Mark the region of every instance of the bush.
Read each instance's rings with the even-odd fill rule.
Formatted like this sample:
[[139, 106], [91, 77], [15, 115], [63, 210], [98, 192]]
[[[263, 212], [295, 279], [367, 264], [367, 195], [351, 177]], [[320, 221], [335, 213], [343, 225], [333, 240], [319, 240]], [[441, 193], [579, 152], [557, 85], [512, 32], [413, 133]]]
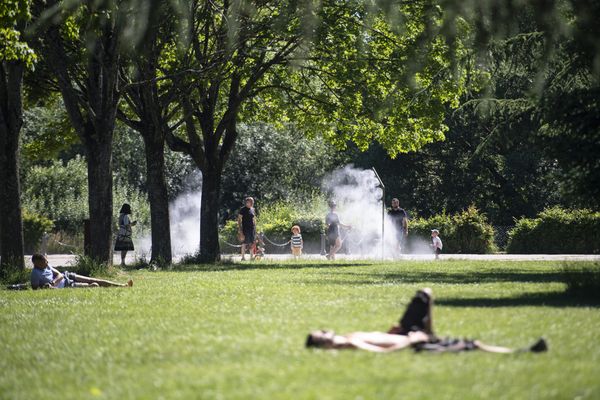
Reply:
[[41, 215], [24, 210], [23, 211], [23, 230], [25, 253], [32, 254], [39, 251], [39, 249], [43, 235], [50, 232], [54, 226], [53, 221]]
[[[23, 206], [35, 213], [46, 215], [54, 221], [56, 230], [73, 235], [83, 233], [83, 221], [88, 218], [88, 193], [87, 170], [86, 162], [84, 158], [77, 156], [64, 165], [59, 159], [46, 166], [35, 166], [28, 173], [23, 186]], [[150, 225], [150, 211], [146, 195], [134, 188], [119, 183], [116, 179], [113, 184], [113, 213], [116, 227], [118, 213], [122, 203], [129, 203], [132, 207], [134, 213], [133, 218], [138, 221], [134, 234], [138, 237], [146, 234]]]
[[74, 271], [75, 273], [91, 277], [100, 275], [104, 276], [109, 275], [114, 275], [114, 268], [108, 266], [107, 264], [99, 262], [88, 256], [78, 255], [74, 266]]
[[450, 215], [444, 213], [428, 218], [417, 218], [409, 222], [409, 247], [411, 251], [419, 252], [420, 247], [424, 247], [424, 242], [431, 243], [431, 229], [436, 229], [440, 230], [440, 237], [443, 243], [443, 251], [447, 253], [457, 253], [480, 254], [490, 253], [496, 250], [494, 243], [494, 232], [493, 227], [489, 224], [485, 215], [481, 213], [473, 205], [466, 210], [458, 214]]
[[[318, 196], [314, 196], [309, 202], [298, 205], [290, 202], [278, 202], [262, 207], [257, 218], [257, 232], [263, 232], [267, 239], [265, 245], [267, 253], [285, 253], [290, 251], [289, 246], [279, 246], [273, 245], [269, 241], [279, 244], [289, 241], [291, 234], [291, 227], [299, 224], [304, 242], [304, 252], [319, 252], [321, 234], [324, 230], [324, 217], [326, 213], [325, 200]], [[238, 244], [237, 233], [237, 224], [236, 220], [229, 220], [221, 231], [222, 252], [234, 252], [237, 250], [224, 243]]]
[[533, 254], [537, 253], [548, 254], [600, 254], [600, 212], [595, 212], [586, 209], [570, 210], [557, 207], [553, 207], [543, 211], [535, 219], [523, 218], [516, 221], [516, 225], [509, 233], [509, 240], [507, 246], [507, 253], [526, 254]]

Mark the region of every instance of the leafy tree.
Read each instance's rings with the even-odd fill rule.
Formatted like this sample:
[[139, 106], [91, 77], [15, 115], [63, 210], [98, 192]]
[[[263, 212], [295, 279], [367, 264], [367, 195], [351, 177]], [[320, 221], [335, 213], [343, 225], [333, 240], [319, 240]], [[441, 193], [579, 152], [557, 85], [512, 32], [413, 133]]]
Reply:
[[2, 271], [9, 266], [24, 269], [23, 250], [23, 228], [20, 197], [19, 168], [19, 140], [23, 119], [22, 92], [23, 75], [26, 68], [32, 67], [35, 60], [35, 55], [23, 38], [23, 34], [30, 17], [28, 0], [8, 0], [0, 3], [0, 266]]
[[290, 201], [298, 205], [313, 198], [314, 192], [319, 192], [323, 177], [343, 161], [343, 155], [321, 137], [309, 138], [292, 125], [278, 129], [266, 124], [241, 124], [239, 128], [239, 138], [227, 164], [223, 170], [222, 199], [221, 214], [235, 217], [245, 197], [250, 195], [257, 199], [258, 204], [272, 204], [278, 201]]
[[369, 12], [362, 1], [325, 1], [315, 9], [301, 7], [295, 2], [218, 2], [197, 3], [191, 12], [192, 30], [190, 45], [181, 61], [181, 70], [198, 72], [183, 79], [178, 101], [186, 124], [180, 134], [167, 137], [172, 148], [189, 154], [203, 173], [200, 256], [205, 262], [219, 259], [218, 212], [223, 170], [238, 137], [238, 121], [294, 121], [307, 132], [318, 133], [342, 147], [349, 138], [364, 150], [372, 141], [379, 141], [392, 156], [442, 138], [446, 129], [443, 122], [445, 104], [456, 104], [462, 87], [461, 79], [453, 79], [449, 49], [442, 37], [429, 31], [443, 16], [427, 3], [403, 3], [395, 9], [408, 21], [403, 32], [394, 31], [379, 13]]
[[35, 1], [35, 11], [38, 21], [37, 27], [40, 37], [36, 45], [43, 56], [46, 66], [50, 71], [63, 98], [66, 110], [73, 126], [85, 148], [88, 172], [90, 226], [91, 230], [90, 257], [98, 261], [111, 264], [112, 260], [112, 220], [113, 216], [112, 177], [112, 153], [113, 135], [120, 92], [118, 86], [118, 75], [121, 64], [121, 52], [137, 39], [142, 29], [127, 29], [128, 25], [136, 28], [137, 14], [144, 18], [144, 14], [137, 12], [135, 7], [142, 5], [134, 1], [108, 1], [61, 3], [57, 1], [41, 1]]

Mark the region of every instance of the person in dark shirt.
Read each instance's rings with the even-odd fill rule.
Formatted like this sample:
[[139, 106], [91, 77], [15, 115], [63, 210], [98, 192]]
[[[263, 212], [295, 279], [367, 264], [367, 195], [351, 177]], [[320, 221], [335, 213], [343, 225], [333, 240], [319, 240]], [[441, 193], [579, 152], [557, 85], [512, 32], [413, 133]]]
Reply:
[[394, 250], [396, 254], [401, 254], [403, 251], [406, 243], [406, 239], [408, 235], [408, 218], [405, 210], [400, 207], [398, 198], [393, 198], [391, 203], [392, 207], [388, 211], [388, 216], [391, 222], [394, 229], [395, 248]]
[[[251, 246], [254, 244], [256, 235], [256, 215], [254, 207], [254, 199], [248, 196], [245, 200], [245, 206], [240, 209], [237, 220], [238, 226], [238, 237], [241, 243], [241, 259], [245, 260], [246, 249], [250, 250]], [[251, 257], [253, 260], [253, 256], [251, 253]]]
[[335, 260], [335, 256], [337, 252], [342, 246], [342, 241], [340, 237], [340, 227], [351, 229], [351, 226], [341, 223], [338, 215], [336, 212], [336, 202], [332, 200], [329, 202], [330, 212], [326, 216], [327, 236], [330, 248], [329, 253], [326, 257], [331, 260]]

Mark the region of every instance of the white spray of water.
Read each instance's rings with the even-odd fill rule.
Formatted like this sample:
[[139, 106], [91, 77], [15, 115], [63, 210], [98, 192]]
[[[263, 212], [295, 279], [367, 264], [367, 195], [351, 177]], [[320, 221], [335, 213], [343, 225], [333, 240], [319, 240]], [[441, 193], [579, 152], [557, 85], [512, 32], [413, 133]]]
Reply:
[[[383, 191], [373, 170], [358, 169], [350, 164], [334, 171], [323, 180], [323, 188], [337, 204], [337, 212], [342, 223], [353, 226], [351, 230], [346, 232], [342, 231], [341, 236], [346, 242], [346, 246], [351, 252], [367, 257], [382, 257], [381, 239], [382, 235], [382, 203]], [[383, 231], [384, 240], [383, 247], [383, 254], [385, 258], [398, 256], [396, 229], [390, 219], [385, 216]], [[430, 252], [428, 244], [424, 243], [418, 245], [418, 252]], [[384, 213], [387, 215], [387, 208]]]
[[[172, 251], [174, 256], [178, 256], [196, 253], [199, 247], [200, 239], [200, 216], [202, 179], [201, 174], [199, 172], [191, 174], [186, 180], [185, 185], [187, 190], [173, 201], [169, 204], [171, 243]], [[149, 255], [151, 250], [151, 236], [149, 235], [136, 240], [136, 246], [137, 254], [144, 255]]]

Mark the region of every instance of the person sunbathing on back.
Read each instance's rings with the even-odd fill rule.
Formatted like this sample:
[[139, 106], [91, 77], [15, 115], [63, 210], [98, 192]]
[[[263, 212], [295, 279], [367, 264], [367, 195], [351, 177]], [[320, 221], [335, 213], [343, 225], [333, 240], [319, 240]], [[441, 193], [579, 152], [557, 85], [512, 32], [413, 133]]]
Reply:
[[396, 351], [411, 347], [416, 351], [453, 352], [475, 350], [477, 349], [494, 353], [510, 353], [527, 351], [536, 352], [542, 352], [547, 351], [547, 342], [542, 338], [528, 348], [516, 349], [486, 344], [478, 340], [472, 340], [448, 338], [438, 338], [433, 332], [432, 312], [433, 296], [431, 289], [426, 288], [418, 291], [412, 299], [398, 324], [393, 326], [386, 332], [356, 332], [343, 335], [338, 335], [329, 330], [320, 330], [311, 332], [306, 339], [306, 347], [311, 347], [329, 349], [360, 349], [375, 352], [389, 352]]

